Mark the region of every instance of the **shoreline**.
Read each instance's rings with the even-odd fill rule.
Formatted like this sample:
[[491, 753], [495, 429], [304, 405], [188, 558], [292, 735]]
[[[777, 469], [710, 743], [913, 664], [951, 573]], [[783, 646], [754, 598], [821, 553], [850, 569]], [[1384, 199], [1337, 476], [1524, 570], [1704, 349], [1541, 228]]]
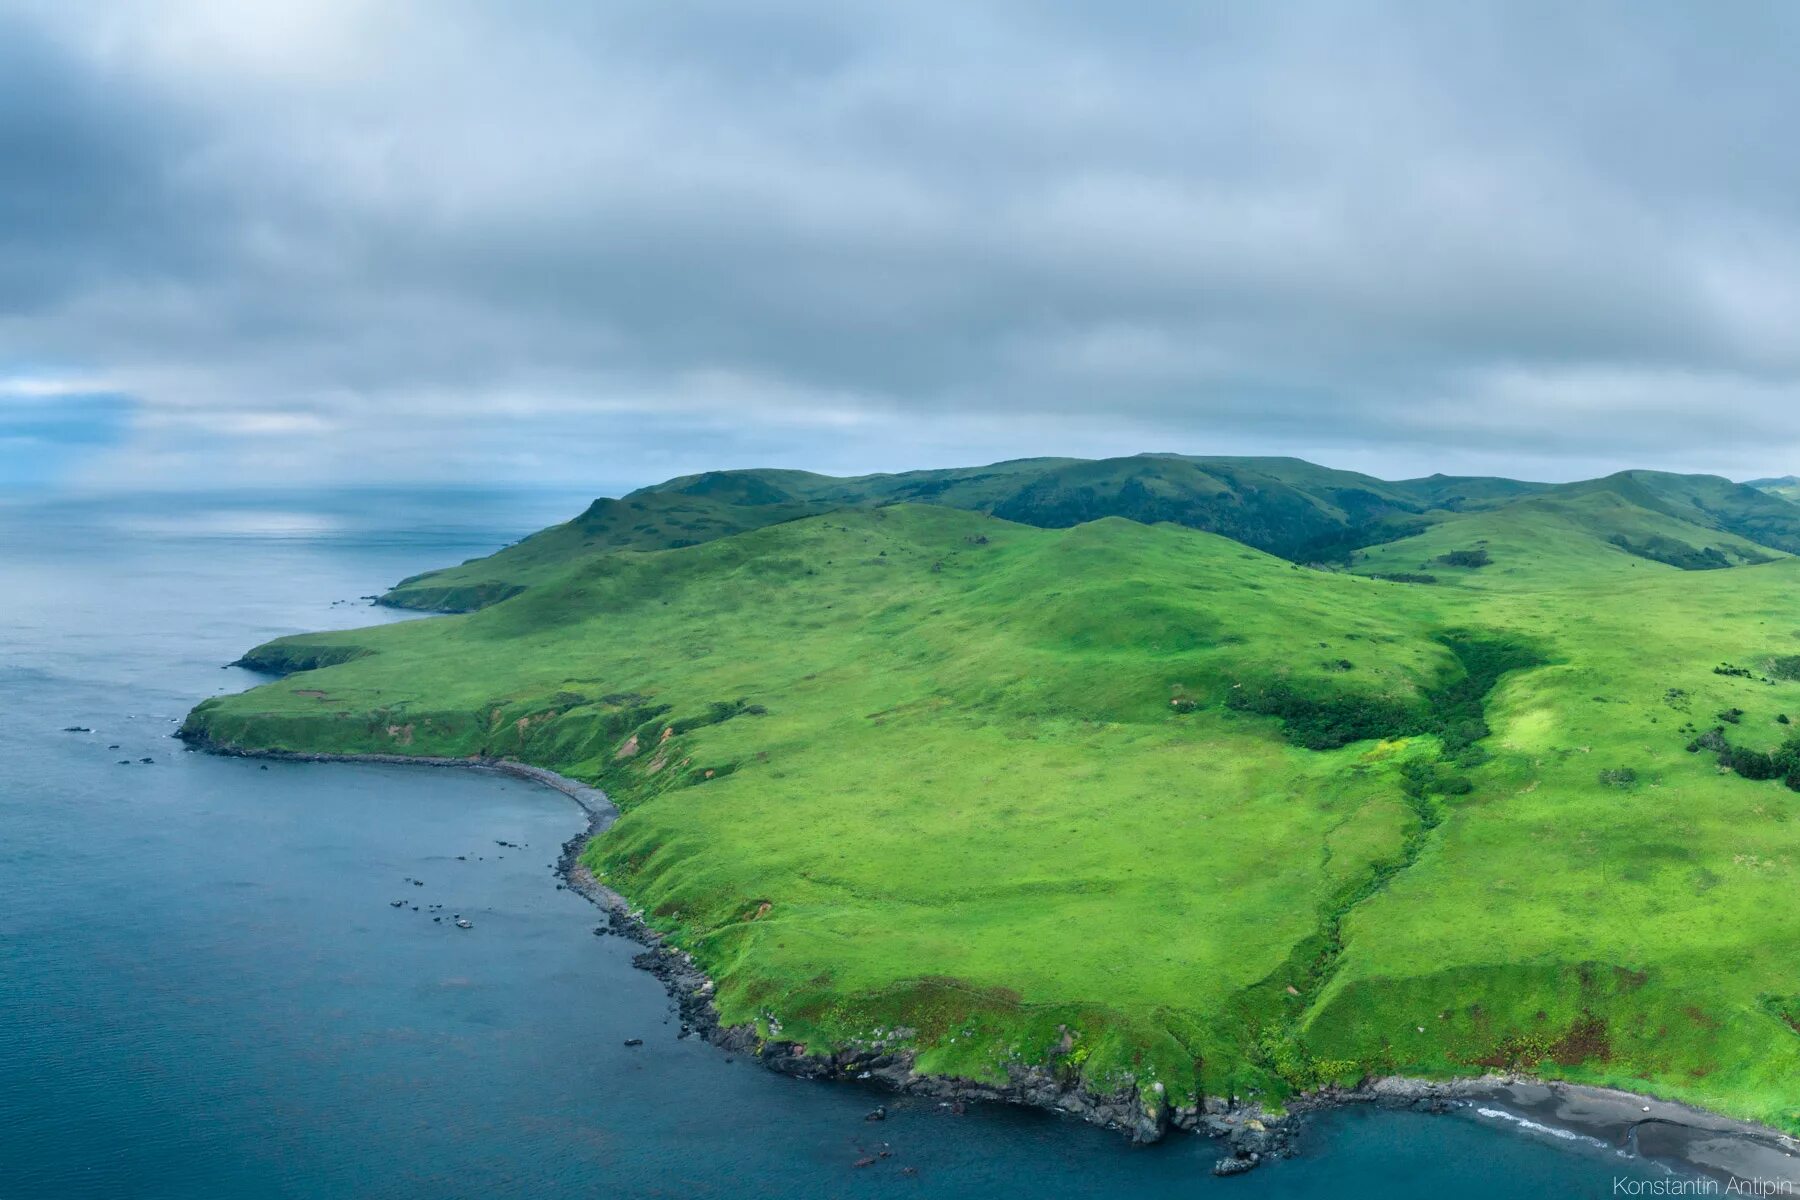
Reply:
[[606, 913], [608, 931], [644, 946], [632, 964], [656, 977], [676, 1003], [684, 1034], [691, 1031], [725, 1052], [748, 1055], [775, 1072], [814, 1080], [877, 1081], [901, 1092], [961, 1103], [972, 1101], [1009, 1103], [1071, 1115], [1126, 1134], [1134, 1144], [1153, 1144], [1175, 1128], [1222, 1140], [1230, 1152], [1216, 1163], [1213, 1173], [1228, 1176], [1292, 1154], [1308, 1115], [1357, 1104], [1440, 1113], [1472, 1108], [1484, 1117], [1513, 1124], [1518, 1132], [1581, 1141], [1631, 1157], [1680, 1166], [1715, 1185], [1713, 1194], [1800, 1195], [1800, 1140], [1774, 1129], [1678, 1102], [1612, 1088], [1497, 1074], [1438, 1081], [1394, 1076], [1367, 1079], [1352, 1089], [1330, 1088], [1293, 1097], [1284, 1116], [1210, 1097], [1184, 1108], [1141, 1097], [1134, 1088], [1106, 1096], [1067, 1083], [1046, 1067], [1013, 1068], [1006, 1085], [915, 1072], [909, 1050], [849, 1049], [814, 1055], [799, 1043], [760, 1040], [753, 1025], [724, 1026], [712, 1001], [714, 984], [687, 953], [667, 944], [660, 932], [648, 926], [624, 896], [600, 883], [579, 861], [586, 844], [614, 824], [621, 813], [604, 791], [544, 768], [508, 759], [255, 750], [217, 744], [201, 734], [182, 738], [192, 748], [220, 756], [303, 762], [426, 766], [486, 771], [536, 783], [562, 793], [585, 812], [588, 827], [564, 843], [555, 870], [566, 886]]

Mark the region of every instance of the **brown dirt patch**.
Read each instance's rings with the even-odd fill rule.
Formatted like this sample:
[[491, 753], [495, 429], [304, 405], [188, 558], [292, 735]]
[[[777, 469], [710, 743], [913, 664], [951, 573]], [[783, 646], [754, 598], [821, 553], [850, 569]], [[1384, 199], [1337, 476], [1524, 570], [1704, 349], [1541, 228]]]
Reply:
[[1703, 1010], [1694, 1005], [1686, 1005], [1682, 1011], [1689, 1021], [1698, 1027], [1710, 1030], [1716, 1030], [1720, 1024]]
[[1528, 1069], [1538, 1062], [1549, 1061], [1565, 1066], [1589, 1062], [1605, 1063], [1611, 1059], [1610, 1031], [1605, 1020], [1590, 1013], [1585, 1013], [1553, 1040], [1543, 1035], [1515, 1035], [1502, 1040], [1489, 1054], [1470, 1060], [1473, 1065], [1505, 1070]]

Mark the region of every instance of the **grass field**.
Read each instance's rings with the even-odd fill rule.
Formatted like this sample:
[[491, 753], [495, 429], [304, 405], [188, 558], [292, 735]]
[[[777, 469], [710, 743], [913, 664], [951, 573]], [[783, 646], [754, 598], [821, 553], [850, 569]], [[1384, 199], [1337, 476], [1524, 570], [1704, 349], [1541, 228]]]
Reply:
[[[1111, 518], [1044, 529], [940, 504], [868, 505], [866, 495], [798, 495], [790, 478], [711, 480], [703, 512], [639, 511], [596, 539], [554, 531], [467, 569], [461, 581], [515, 583], [508, 597], [462, 615], [272, 642], [249, 660], [294, 675], [196, 708], [187, 732], [248, 749], [514, 756], [604, 785], [626, 813], [589, 861], [716, 978], [721, 1016], [818, 1047], [899, 1036], [929, 1069], [994, 1079], [1013, 1062], [1056, 1062], [1101, 1090], [1160, 1082], [1172, 1102], [1198, 1093], [1283, 1096], [1368, 1073], [1468, 1074], [1498, 1066], [1647, 1090], [1800, 1130], [1800, 792], [1720, 766], [1719, 745], [1774, 752], [1800, 714], [1800, 561], [1727, 525], [1779, 540], [1783, 513], [1755, 506], [1727, 520], [1712, 484], [1689, 486], [1700, 508], [1619, 486], [1548, 489], [1485, 481], [1480, 498], [1423, 497], [1414, 536], [1356, 549], [1338, 570], [1311, 569], [1200, 529]], [[690, 546], [653, 549], [675, 521], [714, 520], [713, 505], [751, 509]]]

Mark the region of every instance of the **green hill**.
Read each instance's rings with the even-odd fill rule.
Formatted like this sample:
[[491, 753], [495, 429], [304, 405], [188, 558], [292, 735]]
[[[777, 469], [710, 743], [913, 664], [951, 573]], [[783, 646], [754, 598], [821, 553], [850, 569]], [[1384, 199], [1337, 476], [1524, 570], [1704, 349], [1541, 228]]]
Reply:
[[1746, 481], [1744, 485], [1791, 502], [1800, 501], [1800, 478], [1792, 475], [1777, 477]]
[[[1529, 537], [1531, 545], [1488, 579], [1509, 574], [1527, 557], [1620, 553], [1685, 569], [1714, 569], [1763, 561], [1772, 553], [1800, 551], [1800, 506], [1722, 478], [1633, 471], [1597, 480], [1556, 486], [1493, 478], [1441, 476], [1391, 482], [1291, 459], [1142, 455], [1104, 460], [1024, 459], [973, 468], [842, 478], [789, 470], [719, 471], [681, 477], [611, 500], [599, 500], [582, 516], [485, 558], [403, 580], [381, 602], [415, 610], [469, 611], [548, 581], [585, 560], [615, 552], [673, 549], [840, 508], [926, 503], [974, 511], [1041, 528], [1065, 528], [1110, 516], [1207, 530], [1299, 563], [1343, 565], [1400, 578], [1438, 577], [1444, 555], [1471, 548], [1498, 529]], [[1497, 523], [1481, 514], [1504, 513]]]
[[717, 472], [673, 480], [638, 493], [756, 497], [759, 504], [774, 496], [837, 506], [921, 501], [972, 510], [1039, 527], [1064, 528], [1110, 515], [1147, 523], [1168, 522], [1216, 532], [1287, 558], [1337, 557], [1350, 548], [1409, 530], [1427, 510], [1484, 507], [1539, 490], [1543, 486], [1506, 480], [1436, 476], [1421, 480], [1390, 482], [1288, 458], [1238, 458], [1149, 454], [1104, 460], [1026, 459], [977, 468], [840, 479], [790, 471]]
[[[447, 587], [522, 587], [473, 613], [273, 642], [250, 657], [287, 678], [196, 707], [183, 732], [203, 744], [255, 750], [514, 757], [601, 784], [625, 812], [588, 861], [714, 977], [722, 1017], [816, 1048], [898, 1040], [925, 1069], [995, 1080], [1020, 1063], [1047, 1063], [1103, 1092], [1135, 1087], [1152, 1107], [1231, 1093], [1269, 1099], [1367, 1073], [1476, 1074], [1499, 1067], [1647, 1090], [1800, 1130], [1800, 792], [1800, 750], [1782, 749], [1800, 710], [1800, 561], [1784, 555], [1783, 502], [1724, 481], [1638, 472], [1563, 488], [1435, 479], [1392, 484], [1282, 460], [1142, 458], [1092, 464], [1030, 461], [960, 472], [838, 480], [792, 472], [716, 472], [637, 493], [468, 568]], [[1230, 515], [1240, 531], [1303, 546], [1316, 530], [1419, 527], [1406, 538], [1356, 548], [1348, 570], [1316, 570], [1191, 525]], [[1084, 496], [1191, 506], [1186, 522], [1100, 519], [1056, 527]], [[940, 485], [933, 503], [892, 503], [896, 490]], [[1002, 519], [1016, 500], [1046, 528]]]
[[678, 478], [634, 492], [620, 500], [600, 500], [580, 517], [485, 558], [403, 580], [380, 601], [401, 608], [469, 612], [547, 580], [579, 560], [616, 551], [678, 548], [836, 508], [928, 503], [991, 514], [1022, 524], [1059, 529], [1113, 515], [1145, 523], [1167, 522], [1219, 533], [1295, 561], [1342, 560], [1355, 548], [1417, 532], [1448, 513], [1484, 509], [1544, 490], [1545, 485], [1498, 479], [1438, 476], [1394, 483], [1293, 459], [1143, 455], [1108, 460], [1022, 459], [982, 467], [841, 478], [800, 471], [760, 469], [710, 472]]
[[[1591, 565], [1626, 559], [1613, 565], [1667, 569], [1702, 570], [1768, 562], [1789, 546], [1800, 545], [1800, 526], [1783, 511], [1765, 509], [1760, 493], [1748, 504], [1740, 493], [1718, 488], [1723, 481], [1635, 473], [1550, 489], [1489, 510], [1446, 515], [1415, 536], [1363, 550], [1354, 556], [1353, 571], [1396, 577], [1430, 575], [1434, 582], [1455, 582], [1478, 587], [1548, 586], [1581, 574]], [[1768, 505], [1793, 508], [1792, 518], [1800, 518], [1800, 507], [1769, 499]], [[1754, 537], [1728, 531], [1733, 527], [1754, 532]], [[1471, 567], [1468, 556], [1487, 561]]]
[[598, 499], [576, 519], [539, 532], [493, 555], [404, 579], [380, 599], [391, 607], [452, 612], [470, 611], [508, 598], [530, 587], [554, 578], [579, 561], [624, 550], [661, 550], [693, 545], [822, 511], [827, 506], [788, 499], [754, 504], [678, 494], [641, 493], [622, 499]]

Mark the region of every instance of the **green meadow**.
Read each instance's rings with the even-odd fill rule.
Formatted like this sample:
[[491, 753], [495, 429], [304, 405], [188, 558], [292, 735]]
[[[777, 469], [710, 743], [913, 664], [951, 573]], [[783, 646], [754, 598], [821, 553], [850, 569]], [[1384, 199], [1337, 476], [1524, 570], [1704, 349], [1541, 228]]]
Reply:
[[1502, 1069], [1643, 1090], [1800, 1131], [1800, 750], [1784, 751], [1800, 700], [1800, 506], [1720, 480], [1635, 473], [1561, 488], [1490, 480], [1377, 481], [1292, 461], [1147, 457], [1090, 464], [1041, 459], [961, 471], [835, 480], [793, 472], [724, 472], [678, 480], [595, 508], [490, 558], [405, 582], [388, 601], [471, 611], [372, 629], [280, 639], [245, 657], [281, 679], [195, 708], [184, 732], [217, 745], [255, 750], [514, 757], [601, 785], [625, 815], [586, 851], [588, 864], [711, 973], [722, 1018], [817, 1049], [883, 1040], [912, 1047], [922, 1069], [997, 1080], [1015, 1063], [1051, 1063], [1099, 1090], [1254, 1096], [1275, 1107], [1295, 1092], [1373, 1074], [1462, 1075]]

